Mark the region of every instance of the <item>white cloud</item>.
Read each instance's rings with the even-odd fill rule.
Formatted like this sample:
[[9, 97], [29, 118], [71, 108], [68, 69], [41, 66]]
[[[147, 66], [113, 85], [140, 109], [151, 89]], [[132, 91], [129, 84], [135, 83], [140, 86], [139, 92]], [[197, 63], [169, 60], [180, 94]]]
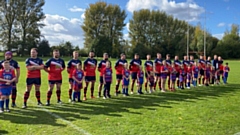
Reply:
[[46, 26], [41, 29], [42, 34], [45, 38], [45, 39], [49, 41], [50, 45], [58, 45], [60, 42], [65, 41], [69, 41], [74, 45], [79, 45], [79, 47], [83, 47], [83, 32], [80, 25], [81, 25], [82, 22], [83, 21], [77, 18], [72, 18], [70, 19], [63, 16], [58, 15], [54, 15], [46, 14], [46, 17], [44, 21], [43, 19], [43, 22]]
[[85, 10], [85, 9], [77, 7], [78, 6], [73, 6], [73, 7], [68, 9], [72, 12], [84, 12]]
[[128, 22], [126, 25], [127, 30], [129, 31], [129, 27], [130, 23]]
[[225, 25], [226, 24], [222, 22], [217, 25], [219, 27], [224, 27]]
[[220, 40], [223, 38], [224, 34], [225, 33], [221, 33], [217, 34], [213, 34], [212, 36], [218, 38]]
[[84, 12], [81, 16], [81, 20], [82, 18], [84, 21], [85, 17], [85, 13]]
[[142, 9], [152, 9], [150, 10], [158, 9], [166, 12], [167, 13], [172, 15], [177, 18], [182, 20], [193, 21], [197, 21], [199, 20], [199, 16], [205, 11], [203, 7], [201, 7], [195, 3], [194, 4], [193, 0], [189, 0], [186, 2], [175, 2], [175, 0], [167, 1], [169, 0], [129, 0], [129, 1], [126, 6], [127, 6], [127, 10], [131, 12], [136, 11]]

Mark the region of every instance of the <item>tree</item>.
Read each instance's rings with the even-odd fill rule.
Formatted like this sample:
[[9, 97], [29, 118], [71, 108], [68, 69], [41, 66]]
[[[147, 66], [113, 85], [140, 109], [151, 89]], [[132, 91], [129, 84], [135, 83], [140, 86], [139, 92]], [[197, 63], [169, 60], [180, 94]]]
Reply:
[[[113, 46], [117, 48], [119, 44], [119, 39], [121, 39], [123, 35], [122, 31], [125, 25], [124, 21], [126, 17], [126, 15], [125, 11], [120, 9], [119, 5], [114, 5], [108, 4], [104, 2], [97, 2], [94, 4], [90, 4], [89, 8], [86, 9], [85, 14], [85, 19], [82, 26], [81, 26], [84, 32], [85, 40], [84, 44], [87, 51], [89, 51], [93, 49], [96, 53], [98, 55], [102, 55], [103, 52], [107, 51], [111, 55], [117, 55], [111, 51], [116, 49], [112, 49]], [[120, 50], [117, 51], [120, 52]]]
[[38, 47], [38, 55], [40, 56], [44, 56], [42, 57], [47, 56], [49, 56], [51, 51], [50, 45], [48, 41], [44, 39], [45, 40], [40, 41], [40, 42], [37, 47]]

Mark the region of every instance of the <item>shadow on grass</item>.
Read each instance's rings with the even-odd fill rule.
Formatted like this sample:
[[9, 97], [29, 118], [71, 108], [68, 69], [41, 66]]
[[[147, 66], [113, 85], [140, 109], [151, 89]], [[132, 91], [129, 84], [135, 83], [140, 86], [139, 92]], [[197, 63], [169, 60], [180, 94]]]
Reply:
[[8, 131], [2, 130], [0, 130], [0, 133], [1, 135], [8, 134]]

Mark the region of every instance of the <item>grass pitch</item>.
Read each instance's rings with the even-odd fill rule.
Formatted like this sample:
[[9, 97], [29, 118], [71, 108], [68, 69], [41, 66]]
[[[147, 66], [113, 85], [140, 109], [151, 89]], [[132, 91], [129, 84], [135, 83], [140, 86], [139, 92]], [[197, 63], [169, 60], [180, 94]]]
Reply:
[[[23, 96], [25, 89], [26, 69], [23, 60], [20, 59], [21, 73], [20, 81], [18, 85], [18, 91], [17, 102], [18, 108], [12, 108], [10, 113], [0, 114], [0, 134], [36, 135], [41, 134], [51, 134], [68, 135], [81, 134], [104, 135], [158, 135], [162, 134], [166, 135], [231, 135], [240, 132], [240, 85], [239, 81], [240, 73], [238, 61], [228, 61], [231, 69], [228, 83], [230, 84], [217, 86], [192, 88], [189, 90], [162, 93], [158, 91], [152, 94], [137, 95], [135, 94], [128, 97], [123, 97], [120, 94], [118, 97], [112, 96], [112, 99], [102, 100], [104, 99], [90, 99], [90, 90], [88, 90], [88, 100], [81, 103], [68, 103], [68, 78], [66, 70], [63, 73], [62, 97], [63, 105], [57, 105], [55, 89], [51, 99], [51, 106], [38, 107], [34, 91], [31, 92], [27, 109], [21, 109], [23, 102]], [[41, 100], [45, 104], [48, 87], [47, 74], [42, 70]], [[115, 78], [111, 88], [113, 96], [115, 89]], [[95, 96], [97, 96], [98, 76], [95, 86]], [[111, 63], [115, 63], [114, 59]]]

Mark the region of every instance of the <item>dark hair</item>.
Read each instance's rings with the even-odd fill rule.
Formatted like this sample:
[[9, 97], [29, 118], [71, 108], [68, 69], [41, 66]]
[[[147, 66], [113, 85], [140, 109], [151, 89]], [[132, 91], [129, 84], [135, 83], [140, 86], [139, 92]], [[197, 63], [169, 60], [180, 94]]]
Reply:
[[121, 57], [126, 54], [122, 53], [120, 55]]
[[88, 53], [94, 53], [94, 51], [92, 50]]
[[53, 52], [59, 52], [59, 50], [58, 49], [54, 49]]
[[36, 48], [31, 48], [31, 50], [35, 50], [37, 52], [38, 49]]
[[226, 65], [228, 65], [228, 62], [226, 62]]
[[139, 54], [137, 53], [133, 54], [136, 56], [139, 56]]
[[170, 54], [166, 54], [166, 57], [170, 57]]

